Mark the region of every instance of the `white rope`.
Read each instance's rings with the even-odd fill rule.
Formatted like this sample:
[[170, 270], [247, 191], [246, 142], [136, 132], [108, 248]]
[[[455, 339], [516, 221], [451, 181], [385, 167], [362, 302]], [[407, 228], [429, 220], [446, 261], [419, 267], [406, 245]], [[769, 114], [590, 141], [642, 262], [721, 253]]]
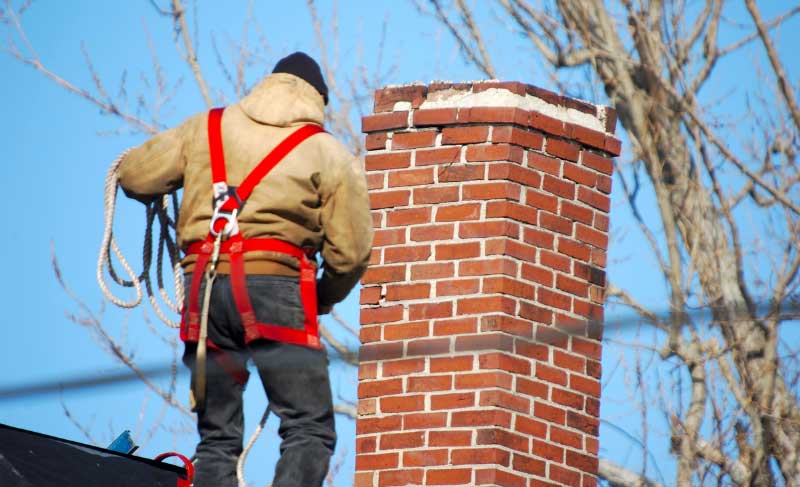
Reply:
[[244, 466], [247, 457], [250, 451], [263, 430], [269, 416], [269, 407], [267, 407], [264, 412], [262, 418], [244, 448], [237, 462], [236, 471], [239, 487], [248, 487], [244, 477]]
[[[118, 185], [118, 167], [130, 150], [130, 148], [118, 156], [109, 169], [105, 180], [104, 203], [104, 231], [97, 264], [96, 277], [101, 290], [109, 301], [122, 308], [134, 308], [141, 303], [143, 295], [142, 282], [144, 282], [148, 298], [155, 313], [164, 323], [173, 328], [179, 327], [179, 322], [174, 321], [165, 315], [154, 291], [150, 271], [152, 260], [152, 238], [154, 221], [158, 217], [159, 229], [159, 240], [157, 246], [156, 267], [158, 294], [165, 305], [176, 314], [181, 312], [185, 295], [177, 243], [169, 232], [176, 229], [178, 202], [176, 194], [167, 195], [146, 206], [146, 225], [143, 249], [143, 272], [137, 276], [123, 255], [113, 236], [113, 223]], [[136, 291], [133, 299], [126, 301], [114, 295], [104, 279], [104, 268], [115, 283], [123, 287], [133, 287]], [[165, 251], [169, 257], [174, 279], [174, 302], [170, 297], [163, 284], [163, 260]], [[112, 250], [129, 280], [122, 279], [113, 268], [111, 257]], [[173, 209], [174, 217], [170, 219], [169, 212], [170, 205]]]

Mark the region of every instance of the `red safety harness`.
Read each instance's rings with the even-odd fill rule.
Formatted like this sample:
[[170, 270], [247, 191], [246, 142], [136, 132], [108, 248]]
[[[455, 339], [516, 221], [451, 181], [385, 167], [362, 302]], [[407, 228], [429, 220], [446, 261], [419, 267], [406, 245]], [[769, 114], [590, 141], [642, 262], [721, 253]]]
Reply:
[[[316, 271], [313, 260], [316, 249], [305, 249], [281, 240], [260, 238], [244, 239], [239, 229], [236, 217], [257, 184], [290, 152], [307, 138], [324, 131], [321, 127], [311, 124], [305, 125], [296, 130], [274, 148], [237, 187], [229, 187], [227, 181], [221, 131], [221, 121], [224, 107], [210, 110], [208, 122], [208, 134], [213, 188], [214, 214], [211, 221], [209, 234], [204, 241], [193, 243], [186, 251], [186, 255], [197, 255], [192, 276], [187, 309], [183, 316], [181, 327], [181, 339], [186, 342], [197, 342], [200, 338], [200, 312], [198, 308], [198, 295], [206, 267], [212, 259], [215, 243], [222, 237], [219, 253], [229, 254], [231, 284], [234, 300], [244, 325], [246, 343], [259, 339], [267, 339], [311, 347], [317, 349], [321, 348], [317, 322]], [[304, 330], [299, 330], [273, 324], [258, 322], [252, 307], [246, 283], [244, 253], [254, 251], [269, 251], [288, 255], [300, 260], [300, 294], [305, 316]], [[213, 350], [218, 348], [208, 340], [208, 347]]]

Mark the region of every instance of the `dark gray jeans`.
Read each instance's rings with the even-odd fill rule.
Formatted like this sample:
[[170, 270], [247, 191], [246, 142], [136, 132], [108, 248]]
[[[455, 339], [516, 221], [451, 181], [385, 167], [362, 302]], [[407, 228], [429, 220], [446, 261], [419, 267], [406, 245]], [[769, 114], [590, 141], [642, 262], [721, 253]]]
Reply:
[[[229, 362], [244, 371], [248, 358], [252, 360], [259, 374], [267, 396], [271, 412], [280, 418], [280, 458], [276, 466], [273, 487], [314, 487], [322, 485], [336, 441], [332, 400], [325, 352], [295, 345], [263, 340], [245, 344], [243, 327], [232, 296], [229, 275], [218, 275], [213, 285], [209, 315], [208, 338], [222, 350]], [[242, 394], [244, 386], [222, 367], [218, 353], [210, 350], [207, 363], [206, 407], [198, 413], [198, 431], [201, 438], [196, 450], [194, 487], [233, 487], [237, 485], [235, 467], [243, 448], [243, 415]], [[303, 329], [303, 316], [298, 279], [278, 276], [247, 276], [248, 288], [258, 321]], [[196, 344], [186, 343], [184, 361], [194, 374]], [[202, 299], [202, 288], [197, 299]], [[191, 284], [187, 278], [187, 290]]]

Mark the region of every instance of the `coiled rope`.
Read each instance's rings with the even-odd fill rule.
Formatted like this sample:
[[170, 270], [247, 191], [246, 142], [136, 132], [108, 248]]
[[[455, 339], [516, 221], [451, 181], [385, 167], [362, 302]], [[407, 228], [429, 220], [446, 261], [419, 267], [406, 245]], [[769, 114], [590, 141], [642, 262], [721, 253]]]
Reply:
[[[178, 315], [182, 310], [185, 294], [180, 264], [180, 254], [174, 237], [171, 232], [175, 232], [178, 215], [178, 199], [176, 193], [165, 195], [146, 205], [146, 225], [143, 249], [143, 269], [141, 274], [137, 275], [119, 248], [113, 236], [113, 224], [118, 184], [118, 166], [130, 151], [130, 148], [119, 155], [110, 167], [105, 178], [104, 199], [104, 230], [97, 263], [96, 275], [99, 286], [105, 297], [114, 304], [123, 308], [134, 308], [140, 304], [143, 296], [142, 282], [155, 314], [167, 325], [174, 328], [179, 327], [180, 323], [172, 320], [164, 313], [155, 292], [150, 271], [153, 249], [153, 227], [157, 217], [159, 229], [159, 238], [156, 255], [156, 284], [161, 301], [171, 310]], [[106, 283], [104, 276], [105, 268], [114, 282], [123, 287], [132, 287], [136, 291], [133, 299], [127, 301], [115, 296]], [[166, 252], [173, 270], [174, 292], [174, 302], [164, 287], [163, 265]], [[114, 268], [111, 258], [112, 251], [116, 256], [128, 279], [121, 278]], [[172, 206], [172, 218], [168, 213]]]

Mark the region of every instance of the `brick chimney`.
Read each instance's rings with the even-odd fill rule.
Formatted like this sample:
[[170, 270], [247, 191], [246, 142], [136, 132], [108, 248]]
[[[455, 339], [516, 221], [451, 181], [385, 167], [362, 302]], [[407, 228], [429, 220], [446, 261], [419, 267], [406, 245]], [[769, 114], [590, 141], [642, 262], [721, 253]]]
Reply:
[[620, 141], [614, 137], [616, 114], [612, 109], [565, 97], [523, 83], [494, 81], [389, 87], [375, 92], [375, 113], [362, 119], [368, 153], [365, 160], [376, 234], [370, 269], [363, 278], [355, 486], [431, 485], [532, 487], [537, 486], [594, 486], [597, 482], [602, 320], [613, 156], [620, 154]]

